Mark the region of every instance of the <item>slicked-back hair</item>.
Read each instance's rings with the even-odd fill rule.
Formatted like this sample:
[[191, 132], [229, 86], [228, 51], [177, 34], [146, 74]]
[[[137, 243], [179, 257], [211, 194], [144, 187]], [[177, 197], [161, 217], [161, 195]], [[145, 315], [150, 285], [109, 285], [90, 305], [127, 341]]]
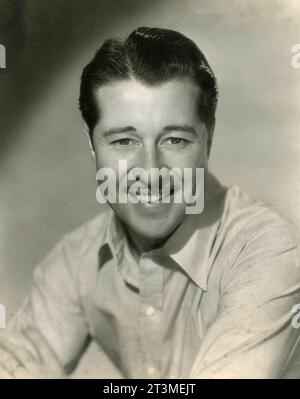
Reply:
[[89, 133], [92, 141], [93, 131], [101, 116], [101, 112], [95, 98], [95, 91], [102, 86], [114, 81], [134, 78], [148, 85], [157, 85], [175, 78], [189, 77], [200, 87], [198, 110], [200, 118], [206, 125], [209, 131], [214, 124], [218, 95], [217, 83], [213, 72], [204, 55], [193, 41], [178, 32], [172, 30], [156, 28], [140, 27], [132, 32], [125, 41], [118, 39], [107, 39], [96, 53], [93, 59], [83, 70], [81, 78], [79, 105], [83, 118], [89, 129]]

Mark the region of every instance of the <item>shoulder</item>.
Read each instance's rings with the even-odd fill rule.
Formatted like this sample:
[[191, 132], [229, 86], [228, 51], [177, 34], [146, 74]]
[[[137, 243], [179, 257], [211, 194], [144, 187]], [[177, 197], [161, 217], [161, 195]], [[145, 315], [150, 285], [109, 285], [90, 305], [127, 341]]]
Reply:
[[104, 243], [108, 226], [111, 216], [111, 211], [108, 209], [94, 217], [65, 235], [61, 241], [61, 243], [66, 251], [73, 253], [75, 257], [82, 257], [91, 247], [95, 245], [99, 247]]
[[91, 269], [93, 261], [97, 262], [98, 251], [105, 241], [108, 224], [110, 220], [111, 214], [110, 210], [105, 211], [66, 234], [63, 237], [51, 250], [37, 267], [35, 271], [36, 277], [40, 274], [56, 277], [65, 273], [68, 275], [77, 279], [80, 269], [87, 271], [87, 267], [88, 265]]
[[275, 211], [266, 206], [262, 201], [255, 199], [237, 187], [235, 186], [228, 189], [226, 201], [222, 218], [221, 229], [221, 235], [226, 236], [226, 266], [227, 273], [231, 276], [243, 274], [247, 270], [246, 274], [250, 276], [254, 274], [262, 276], [266, 276], [266, 281], [271, 278], [281, 284], [293, 284], [295, 280], [300, 281], [299, 250], [293, 229], [287, 221]]
[[269, 236], [273, 234], [276, 239], [276, 244], [280, 244], [284, 246], [296, 246], [294, 230], [284, 217], [261, 201], [251, 196], [237, 186], [232, 186], [227, 189], [225, 204], [220, 226], [222, 230], [229, 240], [237, 240], [244, 245], [248, 242], [253, 240], [258, 237]]

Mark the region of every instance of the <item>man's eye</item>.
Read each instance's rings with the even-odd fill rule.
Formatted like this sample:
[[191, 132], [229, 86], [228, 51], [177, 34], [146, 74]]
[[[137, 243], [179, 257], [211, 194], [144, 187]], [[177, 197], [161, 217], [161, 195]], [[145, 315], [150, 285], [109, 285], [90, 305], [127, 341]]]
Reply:
[[113, 142], [113, 144], [116, 144], [122, 146], [129, 146], [127, 145], [131, 144], [132, 140], [128, 138], [122, 138], [124, 139], [120, 139]]
[[165, 143], [173, 145], [184, 145], [188, 144], [188, 140], [182, 138], [176, 137], [170, 137], [165, 140]]

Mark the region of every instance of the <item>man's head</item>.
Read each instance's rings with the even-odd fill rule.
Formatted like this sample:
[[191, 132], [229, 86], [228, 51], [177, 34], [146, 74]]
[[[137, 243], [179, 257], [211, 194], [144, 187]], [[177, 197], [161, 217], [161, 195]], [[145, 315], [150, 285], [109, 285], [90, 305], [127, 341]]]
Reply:
[[[205, 57], [193, 42], [178, 32], [155, 28], [138, 28], [124, 41], [113, 39], [107, 40], [97, 52], [93, 60], [85, 67], [82, 75], [80, 93], [80, 107], [95, 154], [98, 168], [109, 167], [118, 172], [118, 161], [127, 160], [129, 170], [138, 166], [147, 170], [153, 168], [189, 168], [206, 167], [214, 128], [218, 91], [215, 77]], [[114, 210], [131, 231], [147, 239], [158, 240], [168, 237], [185, 218], [184, 204], [162, 204], [154, 206], [147, 204], [132, 204], [111, 204]]]
[[79, 103], [83, 118], [87, 125], [91, 139], [95, 128], [101, 116], [101, 111], [95, 95], [97, 89], [112, 82], [134, 78], [148, 85], [154, 86], [176, 78], [189, 77], [200, 89], [199, 95], [198, 110], [200, 118], [206, 125], [209, 131], [213, 133], [218, 95], [217, 82], [212, 70], [203, 54], [193, 41], [176, 31], [157, 28], [140, 27], [133, 31], [125, 41], [118, 39], [109, 39], [105, 41], [92, 60], [82, 72]]

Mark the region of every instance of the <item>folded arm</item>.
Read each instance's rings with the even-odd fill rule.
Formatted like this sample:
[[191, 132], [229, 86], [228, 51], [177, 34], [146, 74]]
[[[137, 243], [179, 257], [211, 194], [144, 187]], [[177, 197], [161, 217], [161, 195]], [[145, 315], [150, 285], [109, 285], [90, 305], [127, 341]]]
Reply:
[[72, 370], [79, 358], [87, 342], [88, 333], [84, 318], [75, 276], [69, 264], [63, 242], [55, 247], [41, 264], [35, 270], [33, 287], [31, 293], [7, 328], [0, 335], [0, 376], [16, 378], [59, 377]]
[[291, 326], [291, 320], [293, 316], [292, 308], [296, 303], [300, 303], [300, 271], [297, 250], [293, 239], [285, 226], [276, 226], [259, 233], [245, 244], [235, 262], [225, 270], [220, 287], [220, 298], [217, 318], [208, 330], [190, 374], [190, 378], [278, 378], [283, 374], [297, 343], [299, 332]]

